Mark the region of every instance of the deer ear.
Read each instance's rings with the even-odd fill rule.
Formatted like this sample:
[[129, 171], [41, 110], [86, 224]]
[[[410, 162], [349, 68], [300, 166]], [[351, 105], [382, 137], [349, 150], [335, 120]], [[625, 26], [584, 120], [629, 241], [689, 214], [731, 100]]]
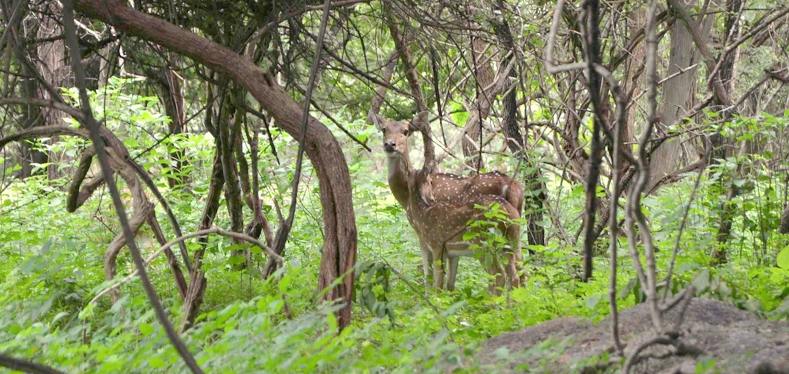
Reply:
[[431, 176], [429, 174], [425, 175], [423, 180], [421, 180], [419, 184], [420, 196], [423, 202], [429, 205], [431, 205], [435, 200], [433, 192], [432, 180]]
[[414, 181], [415, 186], [419, 192], [419, 196], [422, 200], [422, 202], [428, 205], [432, 205], [436, 201], [436, 197], [433, 194], [433, 178], [423, 170], [418, 170]]
[[426, 111], [419, 112], [411, 121], [409, 125], [411, 126], [412, 130], [418, 130], [420, 131], [428, 126], [428, 116], [429, 112], [425, 110]]
[[366, 122], [369, 124], [373, 124], [378, 130], [382, 130], [384, 127], [383, 123], [384, 125], [385, 118], [370, 110], [367, 117]]

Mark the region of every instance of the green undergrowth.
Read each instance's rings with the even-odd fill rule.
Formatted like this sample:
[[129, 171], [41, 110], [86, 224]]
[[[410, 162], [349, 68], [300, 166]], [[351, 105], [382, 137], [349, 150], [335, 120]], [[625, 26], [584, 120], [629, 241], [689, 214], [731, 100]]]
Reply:
[[[594, 275], [588, 283], [580, 282], [580, 241], [576, 244], [585, 198], [583, 189], [546, 176], [549, 203], [557, 221], [544, 221], [549, 246], [530, 248], [536, 252], [523, 264], [529, 280], [521, 287], [495, 297], [487, 291], [488, 277], [475, 258], [461, 258], [456, 291], [425, 296], [418, 242], [403, 213], [388, 189], [381, 150], [368, 154], [345, 146], [351, 176], [358, 235], [355, 299], [351, 326], [338, 335], [332, 306], [317, 306], [317, 283], [323, 237], [318, 185], [314, 170], [305, 163], [296, 219], [285, 253], [286, 266], [275, 280], [262, 280], [260, 270], [267, 258], [255, 252], [251, 269], [232, 271], [228, 255], [235, 249], [226, 238], [211, 237], [207, 244], [204, 268], [208, 284], [198, 323], [181, 336], [204, 370], [211, 373], [383, 373], [442, 372], [452, 367], [467, 372], [484, 372], [492, 370], [476, 366], [472, 355], [480, 342], [500, 334], [561, 317], [576, 316], [598, 322], [609, 314], [609, 239], [606, 235], [595, 242]], [[120, 231], [109, 197], [101, 190], [74, 213], [65, 212], [65, 192], [71, 177], [48, 181], [38, 176], [14, 183], [0, 193], [0, 352], [47, 364], [70, 373], [171, 373], [187, 371], [165, 336], [137, 279], [120, 287], [121, 299], [112, 305], [108, 296], [90, 301], [110, 284], [103, 276], [104, 249]], [[734, 201], [737, 208], [731, 236], [725, 249], [729, 260], [724, 266], [710, 267], [722, 194], [716, 184], [705, 177], [689, 213], [681, 240], [676, 240], [693, 183], [687, 179], [661, 189], [658, 195], [644, 198], [644, 210], [652, 225], [661, 280], [669, 268], [675, 243], [679, 244], [669, 295], [693, 283], [699, 296], [721, 300], [773, 320], [789, 317], [789, 239], [776, 231], [785, 191], [774, 175], [757, 171], [749, 181], [732, 180], [746, 188]], [[110, 81], [112, 99], [100, 106], [108, 127], [125, 133], [124, 141], [132, 154], [155, 177], [185, 232], [195, 231], [202, 215], [209, 184], [214, 142], [207, 134], [181, 134], [176, 138], [121, 125], [130, 121], [158, 129], [165, 128], [161, 114], [149, 113], [148, 98], [123, 94], [124, 80]], [[287, 209], [282, 196], [290, 196], [296, 141], [272, 129], [279, 160], [264, 148], [260, 153], [261, 191], [265, 213], [275, 225], [274, 197]], [[625, 236], [618, 237], [617, 307], [628, 308], [644, 300], [633, 269]], [[173, 285], [171, 272], [163, 258], [157, 258], [149, 268], [150, 277], [172, 320], [177, 326], [182, 316], [180, 295]], [[190, 179], [185, 189], [170, 189], [163, 176], [172, 171], [165, 160], [172, 147], [179, 148], [191, 161], [187, 169]], [[47, 149], [75, 158], [83, 142], [65, 137]], [[547, 342], [524, 353], [550, 359], [566, 342]], [[375, 130], [360, 120], [346, 121], [347, 129], [362, 138], [377, 137]], [[136, 242], [146, 256], [159, 247], [149, 230], [143, 228]], [[135, 269], [125, 249], [118, 258], [118, 279]], [[175, 237], [160, 206], [156, 213], [167, 237]], [[214, 224], [229, 228], [228, 212], [223, 204]], [[506, 159], [493, 157], [489, 164], [512, 168]], [[67, 162], [57, 166], [67, 173], [74, 164]], [[200, 247], [191, 240], [187, 247], [191, 253]], [[130, 206], [131, 197], [124, 188], [124, 201]], [[720, 168], [735, 168], [728, 159]], [[713, 177], [722, 171], [710, 170]]]
[[[595, 257], [595, 275], [589, 283], [579, 281], [579, 257], [575, 248], [558, 245], [534, 248], [537, 254], [527, 258], [526, 269], [529, 279], [523, 287], [495, 297], [487, 292], [488, 279], [475, 259], [461, 259], [457, 290], [424, 297], [417, 243], [399, 208], [388, 200], [388, 191], [375, 180], [357, 190], [359, 242], [356, 300], [352, 325], [337, 336], [336, 321], [329, 306], [315, 307], [321, 231], [308, 214], [301, 214], [288, 249], [289, 260], [278, 281], [262, 281], [256, 270], [229, 271], [226, 254], [231, 248], [223, 238], [211, 238], [206, 265], [208, 289], [197, 325], [182, 336], [206, 372], [230, 373], [243, 372], [438, 372], [454, 366], [470, 372], [489, 369], [476, 367], [472, 355], [477, 344], [490, 337], [560, 317], [577, 316], [597, 321], [609, 314], [607, 291], [609, 278], [607, 253]], [[16, 186], [2, 194], [0, 224], [0, 350], [75, 373], [160, 372], [182, 372], [186, 370], [161, 329], [137, 280], [122, 286], [122, 299], [113, 305], [107, 297], [89, 305], [94, 295], [109, 284], [103, 280], [103, 250], [118, 230], [104, 201], [92, 201], [74, 214], [65, 213], [63, 192], [40, 180], [22, 187]], [[789, 313], [788, 270], [769, 264], [759, 264], [745, 256], [735, 256], [728, 265], [711, 269], [706, 248], [710, 232], [691, 218], [676, 263], [672, 293], [692, 282], [699, 290], [699, 296], [720, 299], [769, 318], [784, 319]], [[149, 271], [173, 322], [181, 320], [181, 303], [164, 260], [156, 260]], [[631, 266], [625, 239], [620, 237], [619, 308], [625, 308], [643, 300]], [[659, 248], [658, 269], [668, 269], [677, 227], [668, 215], [652, 207]], [[128, 274], [134, 267], [125, 253], [119, 259], [119, 274]], [[138, 241], [145, 253], [155, 249], [145, 232]], [[317, 209], [315, 196], [305, 201], [304, 209]], [[669, 199], [657, 197], [651, 204], [664, 206]], [[606, 238], [597, 249], [607, 251]], [[549, 349], [535, 353], [549, 355]]]

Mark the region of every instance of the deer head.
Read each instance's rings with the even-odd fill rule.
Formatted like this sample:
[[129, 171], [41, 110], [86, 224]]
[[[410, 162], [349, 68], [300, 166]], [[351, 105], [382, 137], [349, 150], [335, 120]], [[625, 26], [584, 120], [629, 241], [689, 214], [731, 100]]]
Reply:
[[403, 156], [408, 159], [408, 139], [414, 128], [411, 122], [390, 120], [374, 113], [370, 112], [368, 115], [368, 121], [375, 125], [377, 129], [381, 131], [383, 135], [383, 146], [388, 158]]
[[[373, 124], [383, 133], [383, 148], [387, 156], [389, 164], [388, 166], [390, 187], [398, 201], [405, 206], [412, 198], [417, 197], [421, 198], [421, 202], [429, 204], [433, 202], [431, 175], [417, 172], [411, 167], [408, 143], [408, 139], [417, 127], [414, 123], [426, 121], [427, 113], [423, 112], [419, 114], [411, 121], [396, 121], [387, 119], [370, 111], [368, 115], [368, 122]], [[409, 193], [414, 191], [418, 193]]]

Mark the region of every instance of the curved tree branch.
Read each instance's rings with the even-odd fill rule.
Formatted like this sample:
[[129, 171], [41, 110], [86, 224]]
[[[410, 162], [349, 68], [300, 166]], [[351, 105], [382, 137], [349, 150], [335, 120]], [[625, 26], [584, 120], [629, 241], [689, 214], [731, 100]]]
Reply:
[[202, 374], [203, 372], [183, 342], [178, 336], [169, 320], [148, 276], [139, 250], [136, 245], [117, 186], [112, 179], [112, 170], [106, 154], [104, 141], [102, 137], [99, 123], [94, 119], [85, 83], [85, 72], [80, 60], [80, 52], [74, 19], [74, 3], [70, 0], [64, 1], [63, 20], [66, 42], [70, 50], [73, 69], [78, 90], [83, 113], [98, 158], [100, 163], [103, 175], [111, 196], [128, 246], [135, 264], [140, 272], [141, 282], [151, 302], [152, 306], [170, 341], [193, 373]]
[[[162, 253], [169, 249], [174, 245], [194, 237], [203, 237], [210, 234], [215, 234], [228, 237], [246, 241], [259, 247], [269, 256], [275, 261], [281, 265], [283, 261], [282, 257], [273, 252], [271, 248], [257, 239], [247, 235], [230, 231], [224, 230], [218, 227], [213, 227], [184, 235], [164, 244], [145, 259], [145, 264], [148, 265], [157, 257]], [[135, 270], [120, 281], [105, 289], [96, 294], [89, 302], [88, 304], [94, 303], [100, 298], [115, 289], [126, 283], [139, 274], [139, 271]]]
[[[387, 2], [384, 2], [385, 19], [398, 54], [405, 70], [405, 75], [410, 87], [413, 98], [416, 103], [417, 113], [427, 112], [428, 108], [426, 102], [419, 78], [405, 37], [394, 19], [394, 15], [390, 6]], [[424, 146], [424, 166], [422, 168], [424, 175], [429, 175], [435, 169], [436, 163], [435, 151], [428, 120], [414, 122], [422, 133]]]
[[[284, 89], [276, 83], [274, 76], [261, 69], [251, 61], [227, 48], [159, 18], [135, 10], [116, 0], [79, 0], [75, 7], [85, 15], [102, 21], [129, 35], [135, 36], [154, 42], [205, 65], [219, 73], [226, 75], [246, 89], [277, 122], [278, 126], [297, 139], [300, 135], [303, 111]], [[327, 234], [323, 245], [321, 271], [318, 288], [322, 289], [328, 287], [333, 290], [323, 294], [322, 300], [331, 301], [342, 299], [346, 306], [339, 312], [339, 325], [341, 329], [350, 323], [353, 282], [353, 276], [343, 276], [356, 262], [357, 236], [352, 200], [350, 176], [340, 145], [326, 126], [309, 115], [304, 148], [318, 175], [324, 219]]]

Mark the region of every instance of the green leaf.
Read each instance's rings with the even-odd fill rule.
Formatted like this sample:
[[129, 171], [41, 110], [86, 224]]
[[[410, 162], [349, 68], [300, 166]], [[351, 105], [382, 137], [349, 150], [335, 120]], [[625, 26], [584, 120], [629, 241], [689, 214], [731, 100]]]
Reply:
[[586, 299], [585, 302], [587, 308], [592, 310], [596, 308], [601, 299], [601, 295], [597, 294]]
[[143, 323], [139, 325], [140, 331], [143, 335], [149, 335], [153, 333], [154, 329], [152, 325], [145, 323]]
[[781, 268], [789, 270], [789, 247], [786, 247], [781, 251], [777, 257], [777, 266]]
[[709, 357], [702, 357], [697, 363], [696, 369], [696, 373], [705, 373], [709, 371], [715, 366], [716, 362], [715, 358]]
[[709, 270], [705, 269], [695, 275], [691, 283], [696, 288], [697, 292], [701, 292], [705, 291], [709, 288], [710, 284], [710, 274]]
[[153, 357], [149, 359], [149, 364], [154, 368], [161, 368], [166, 366], [166, 364], [161, 358], [157, 357]]

